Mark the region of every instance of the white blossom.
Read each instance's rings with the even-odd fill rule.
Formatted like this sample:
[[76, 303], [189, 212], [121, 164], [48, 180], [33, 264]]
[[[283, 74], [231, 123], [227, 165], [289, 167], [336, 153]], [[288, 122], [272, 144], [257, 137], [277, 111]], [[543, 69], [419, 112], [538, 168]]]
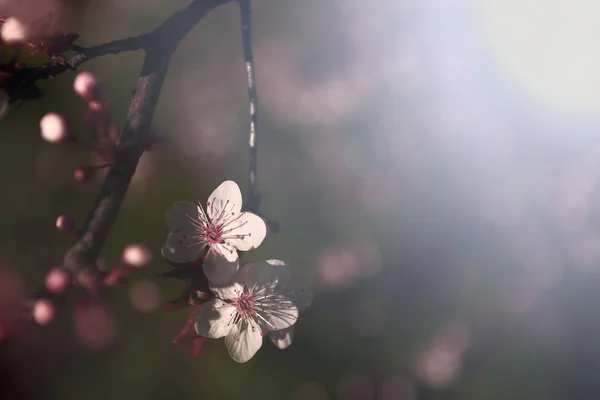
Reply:
[[295, 299], [301, 298], [297, 291], [302, 290], [291, 283], [289, 267], [281, 260], [268, 260], [251, 264], [245, 264], [235, 276], [233, 282], [225, 286], [210, 286], [216, 297], [202, 306], [195, 322], [195, 328], [197, 333], [202, 336], [212, 338], [218, 338], [225, 337], [225, 343], [231, 357], [236, 361], [242, 363], [252, 358], [262, 345], [263, 337], [269, 331], [279, 331], [289, 328], [294, 325], [298, 317], [298, 306]]
[[209, 281], [213, 284], [221, 284], [229, 282], [240, 266], [237, 251], [245, 251], [258, 247], [266, 237], [267, 227], [262, 218], [250, 212], [241, 212], [242, 202], [241, 192], [237, 184], [232, 181], [225, 181], [210, 195], [206, 204], [206, 213], [200, 203], [196, 204], [191, 202], [176, 202], [167, 211], [166, 216], [169, 227], [172, 231], [167, 238], [167, 242], [162, 249], [162, 256], [175, 263], [183, 263], [197, 260], [202, 256], [206, 247], [209, 247], [203, 265], [204, 271]]

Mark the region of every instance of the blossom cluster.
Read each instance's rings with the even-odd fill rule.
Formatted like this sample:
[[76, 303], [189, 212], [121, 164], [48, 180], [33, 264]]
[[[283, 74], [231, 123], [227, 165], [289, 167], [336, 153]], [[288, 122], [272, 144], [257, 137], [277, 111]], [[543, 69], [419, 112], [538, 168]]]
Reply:
[[257, 248], [267, 236], [267, 226], [262, 218], [250, 212], [242, 212], [242, 196], [239, 186], [231, 180], [224, 182], [212, 192], [206, 203], [206, 210], [201, 203], [176, 202], [166, 212], [167, 224], [171, 230], [162, 249], [162, 256], [174, 263], [190, 263], [201, 259], [204, 274], [208, 280], [210, 292], [195, 317], [194, 326], [197, 334], [206, 338], [225, 338], [225, 343], [230, 355], [235, 361], [243, 363], [252, 358], [262, 345], [263, 337], [266, 333], [276, 346], [283, 349], [291, 344], [294, 326], [297, 320], [299, 311], [310, 304], [312, 296], [308, 291], [292, 282], [290, 268], [281, 260], [269, 260], [241, 265], [237, 251], [246, 251]]

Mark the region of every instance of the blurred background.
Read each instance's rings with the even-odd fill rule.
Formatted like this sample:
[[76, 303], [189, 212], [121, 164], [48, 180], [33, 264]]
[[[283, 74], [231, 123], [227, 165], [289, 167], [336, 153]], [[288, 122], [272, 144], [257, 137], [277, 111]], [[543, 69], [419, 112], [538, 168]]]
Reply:
[[[173, 58], [153, 126], [167, 138], [156, 150], [145, 154], [99, 262], [109, 267], [118, 264], [124, 246], [143, 242], [155, 255], [149, 266], [110, 292], [106, 308], [87, 325], [68, 307], [49, 325], [0, 342], [0, 383], [18, 398], [73, 399], [374, 400], [519, 400], [598, 399], [600, 362], [600, 135], [600, 3], [582, 0], [254, 0], [254, 40], [260, 113], [259, 183], [264, 215], [282, 225], [259, 249], [243, 254], [244, 261], [284, 258], [316, 294], [312, 307], [301, 313], [293, 345], [283, 352], [266, 340], [252, 361], [240, 365], [230, 360], [222, 340], [210, 341], [203, 356], [193, 359], [186, 348], [170, 343], [187, 319], [188, 310], [165, 312], [158, 300], [177, 297], [182, 283], [157, 276], [170, 269], [159, 253], [168, 231], [163, 213], [174, 200], [204, 200], [219, 183], [231, 178], [247, 189], [247, 103], [237, 4], [227, 4], [210, 13], [183, 42]], [[71, 238], [55, 231], [56, 216], [66, 212], [82, 223], [102, 181], [100, 176], [84, 186], [73, 181], [71, 168], [89, 161], [89, 153], [70, 145], [48, 145], [39, 135], [39, 119], [49, 111], [64, 113], [82, 134], [85, 105], [72, 91], [73, 72], [39, 83], [46, 97], [9, 110], [0, 123], [0, 210], [0, 294], [21, 288], [26, 294], [42, 286], [45, 272], [60, 263]], [[178, 1], [160, 0], [51, 1], [3, 1], [0, 11], [20, 15], [52, 13], [55, 25], [81, 34], [78, 44], [88, 46], [151, 30], [177, 8]], [[83, 65], [100, 79], [115, 121], [123, 123], [142, 61], [140, 52], [103, 57]]]

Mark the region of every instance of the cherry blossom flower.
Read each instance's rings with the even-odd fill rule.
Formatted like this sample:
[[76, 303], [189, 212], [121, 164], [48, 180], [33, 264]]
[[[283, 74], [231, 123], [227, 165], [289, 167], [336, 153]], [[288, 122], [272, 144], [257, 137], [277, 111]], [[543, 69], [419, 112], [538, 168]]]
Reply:
[[250, 212], [241, 212], [242, 202], [241, 191], [236, 183], [230, 180], [224, 182], [216, 189], [212, 193], [206, 203], [207, 211], [204, 211], [202, 205], [189, 202], [176, 202], [166, 212], [167, 224], [172, 231], [167, 238], [167, 242], [162, 249], [162, 254], [166, 259], [175, 263], [184, 263], [196, 260], [202, 256], [206, 247], [209, 247], [203, 265], [204, 271], [209, 281], [214, 284], [222, 284], [230, 281], [240, 266], [237, 251], [245, 251], [258, 247], [265, 238], [267, 230], [266, 225], [262, 218]]
[[196, 332], [201, 336], [212, 338], [218, 338], [225, 337], [225, 343], [230, 355], [235, 361], [243, 363], [252, 358], [262, 345], [264, 334], [271, 331], [280, 331], [294, 325], [298, 317], [298, 306], [296, 302], [302, 289], [292, 284], [289, 269], [282, 260], [268, 260], [244, 265], [234, 277], [233, 282], [225, 286], [209, 286], [216, 297], [203, 305], [196, 319], [195, 326]]

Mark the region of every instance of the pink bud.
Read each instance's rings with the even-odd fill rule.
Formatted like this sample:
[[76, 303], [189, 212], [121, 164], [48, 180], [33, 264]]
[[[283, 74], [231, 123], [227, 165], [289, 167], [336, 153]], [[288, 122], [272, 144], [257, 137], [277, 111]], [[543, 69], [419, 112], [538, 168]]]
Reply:
[[88, 166], [79, 166], [73, 169], [73, 178], [80, 183], [85, 183], [92, 179], [95, 176], [96, 170], [94, 167]]
[[121, 258], [122, 263], [130, 267], [140, 268], [145, 266], [149, 263], [152, 258], [152, 254], [150, 250], [145, 246], [141, 244], [133, 244], [126, 246], [122, 253]]
[[52, 293], [57, 294], [62, 293], [68, 286], [70, 282], [70, 276], [64, 269], [56, 267], [50, 270], [47, 274], [45, 280], [45, 285], [48, 291]]
[[57, 113], [47, 113], [40, 121], [41, 136], [45, 140], [51, 143], [63, 143], [70, 140], [72, 138], [67, 120], [61, 115]]
[[56, 310], [54, 305], [47, 299], [40, 299], [34, 304], [33, 311], [33, 317], [36, 322], [41, 325], [45, 325], [49, 323], [53, 318], [55, 314]]
[[21, 21], [14, 17], [10, 17], [5, 20], [0, 29], [0, 35], [3, 41], [7, 43], [12, 45], [24, 43], [27, 39], [28, 35], [28, 29]]
[[69, 234], [74, 232], [75, 224], [75, 222], [73, 218], [67, 215], [63, 214], [57, 218], [56, 222], [56, 226], [58, 230], [62, 233], [69, 233]]
[[83, 71], [77, 75], [74, 81], [74, 89], [77, 94], [89, 102], [96, 101], [99, 97], [99, 93], [98, 82], [95, 76], [87, 71]]

